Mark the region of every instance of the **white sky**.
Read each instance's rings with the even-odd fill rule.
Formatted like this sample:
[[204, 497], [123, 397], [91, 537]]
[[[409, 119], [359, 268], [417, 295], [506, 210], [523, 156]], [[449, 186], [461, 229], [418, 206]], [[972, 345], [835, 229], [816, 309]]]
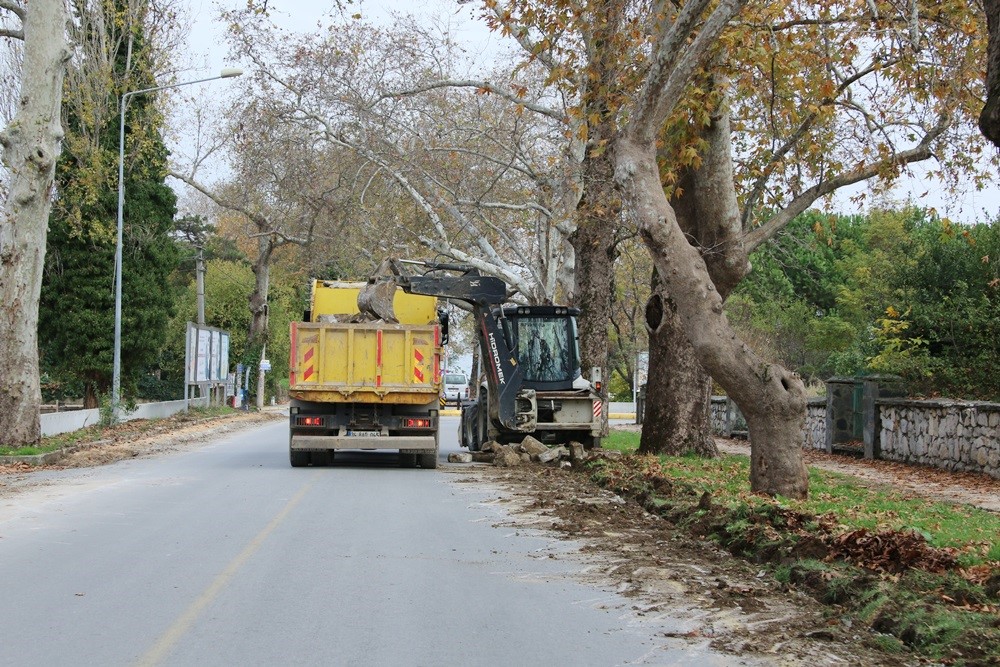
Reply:
[[[377, 22], [389, 22], [392, 13], [413, 13], [422, 18], [446, 17], [454, 28], [456, 38], [462, 41], [473, 54], [489, 54], [498, 50], [499, 38], [491, 34], [482, 23], [473, 19], [476, 2], [460, 7], [452, 0], [422, 0], [418, 3], [408, 0], [354, 0], [348, 11]], [[1000, 177], [985, 191], [978, 192], [970, 185], [968, 192], [958, 195], [946, 195], [936, 183], [922, 176], [922, 167], [913, 167], [915, 175], [898, 186], [893, 195], [895, 200], [935, 208], [939, 214], [958, 222], [988, 221], [1000, 216]], [[186, 0], [191, 28], [188, 46], [188, 57], [179, 60], [191, 63], [190, 79], [213, 76], [227, 64], [224, 26], [217, 20], [220, 8], [246, 7], [246, 0]], [[308, 29], [333, 11], [334, 0], [270, 0], [272, 19], [282, 27], [299, 31]], [[850, 201], [850, 195], [866, 189], [861, 185], [848, 192], [837, 194], [832, 207], [836, 212], [847, 214], [864, 212]], [[211, 87], [224, 86], [226, 82], [214, 82], [189, 90], [193, 96], [211, 95]]]
[[[459, 6], [452, 0], [354, 0], [347, 8], [347, 14], [359, 13], [365, 19], [380, 23], [389, 22], [393, 13], [405, 14], [411, 13], [419, 17], [449, 17], [456, 31], [456, 37], [478, 51], [493, 48], [497, 40], [482, 23], [473, 19], [476, 3]], [[224, 66], [226, 57], [225, 28], [217, 19], [220, 9], [236, 9], [246, 6], [246, 0], [185, 0], [190, 12], [191, 31], [189, 47], [193, 62], [208, 63], [204, 71], [213, 71]], [[268, 0], [271, 19], [279, 26], [292, 30], [303, 31], [317, 24], [322, 18], [335, 12], [335, 2], [331, 0]]]

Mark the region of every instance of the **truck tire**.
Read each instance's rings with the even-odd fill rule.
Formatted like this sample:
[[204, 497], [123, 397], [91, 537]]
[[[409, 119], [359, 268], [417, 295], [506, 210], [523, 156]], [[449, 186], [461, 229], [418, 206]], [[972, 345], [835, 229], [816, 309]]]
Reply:
[[435, 433], [435, 448], [432, 450], [425, 450], [419, 454], [419, 462], [421, 467], [425, 469], [436, 469], [438, 466], [439, 442], [439, 431]]
[[304, 452], [292, 450], [290, 448], [289, 453], [290, 465], [293, 467], [304, 467], [308, 465], [310, 459], [309, 452]]
[[326, 450], [328, 451], [314, 451], [310, 453], [311, 462], [315, 466], [328, 466], [332, 465], [334, 456], [332, 451]]
[[401, 451], [399, 454], [399, 463], [401, 468], [415, 468], [417, 465], [417, 455], [412, 452], [405, 452]]

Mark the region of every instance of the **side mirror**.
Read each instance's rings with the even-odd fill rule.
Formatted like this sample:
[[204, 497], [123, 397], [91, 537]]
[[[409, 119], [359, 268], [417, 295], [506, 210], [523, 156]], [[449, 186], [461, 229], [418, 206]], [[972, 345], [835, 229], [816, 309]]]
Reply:
[[438, 310], [438, 316], [441, 333], [441, 345], [446, 345], [449, 340], [449, 324], [450, 318], [448, 312], [444, 310]]

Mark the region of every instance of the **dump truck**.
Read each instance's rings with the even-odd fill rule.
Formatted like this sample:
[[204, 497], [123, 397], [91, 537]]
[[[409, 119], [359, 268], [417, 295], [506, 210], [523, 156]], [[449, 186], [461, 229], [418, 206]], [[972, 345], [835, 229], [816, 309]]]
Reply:
[[366, 283], [313, 280], [309, 308], [302, 321], [290, 324], [290, 427], [289, 454], [291, 466], [330, 465], [337, 450], [397, 450], [402, 467], [437, 468], [439, 443], [438, 429], [442, 350], [447, 338], [447, 316], [438, 312], [436, 297], [397, 292], [391, 297], [395, 316], [390, 321], [367, 318], [359, 311], [358, 298]]
[[[500, 278], [480, 275], [479, 271], [468, 265], [401, 260], [384, 265], [370, 283], [381, 290], [381, 300], [385, 307], [374, 312], [375, 316], [391, 319], [393, 315], [388, 297], [396, 287], [411, 295], [421, 294], [462, 302], [470, 306], [474, 317], [484, 370], [476, 399], [461, 404], [460, 445], [476, 452], [486, 441], [519, 442], [529, 434], [546, 444], [565, 444], [576, 441], [588, 448], [600, 447], [604, 427], [604, 404], [600, 392], [600, 369], [593, 369], [589, 380], [582, 376], [576, 325], [577, 309], [561, 306], [506, 306], [507, 286]], [[423, 275], [408, 275], [403, 264], [416, 265], [424, 270]]]

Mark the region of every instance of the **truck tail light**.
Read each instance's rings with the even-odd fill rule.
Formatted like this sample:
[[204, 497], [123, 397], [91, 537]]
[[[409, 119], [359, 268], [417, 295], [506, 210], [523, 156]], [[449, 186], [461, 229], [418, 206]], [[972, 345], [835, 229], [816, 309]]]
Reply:
[[324, 418], [317, 416], [298, 416], [296, 419], [296, 425], [303, 426], [316, 426], [320, 427], [324, 426]]
[[403, 421], [404, 427], [409, 428], [431, 428], [431, 420], [424, 418], [408, 418]]

